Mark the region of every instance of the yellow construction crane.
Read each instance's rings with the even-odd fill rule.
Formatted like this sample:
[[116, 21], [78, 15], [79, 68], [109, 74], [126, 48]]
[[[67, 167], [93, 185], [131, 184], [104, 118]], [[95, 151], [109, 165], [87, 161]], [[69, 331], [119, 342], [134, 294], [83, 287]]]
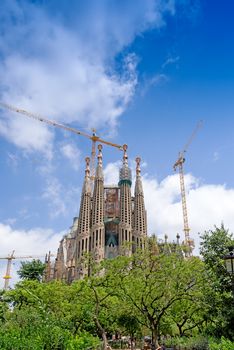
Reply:
[[[9, 255], [6, 257], [0, 257], [1, 260], [7, 260], [7, 262], [6, 275], [3, 277], [5, 281], [4, 285], [4, 289], [7, 290], [9, 286], [9, 281], [11, 278], [11, 272], [12, 260], [15, 259], [29, 259], [42, 258], [40, 257], [45, 256], [44, 254], [42, 255], [30, 256], [32, 255], [26, 256], [14, 256], [14, 251], [15, 253], [14, 249], [13, 252]], [[50, 254], [50, 256], [55, 256], [52, 254]]]
[[72, 127], [64, 125], [60, 123], [45, 118], [38, 114], [35, 114], [8, 104], [1, 102], [0, 103], [0, 107], [21, 114], [36, 120], [61, 129], [83, 136], [91, 140], [92, 141], [91, 162], [91, 177], [92, 181], [94, 180], [95, 170], [95, 164], [96, 146], [96, 142], [115, 147], [119, 149], [119, 150], [123, 150], [123, 146], [104, 140], [95, 134], [96, 133], [95, 129], [91, 130], [93, 131], [92, 135], [86, 133], [78, 130]]
[[188, 251], [188, 255], [191, 255], [194, 247], [194, 243], [193, 239], [190, 238], [189, 232], [190, 230], [188, 222], [187, 206], [186, 201], [186, 194], [185, 190], [184, 177], [183, 164], [185, 161], [185, 153], [193, 140], [197, 132], [200, 128], [202, 125], [203, 121], [199, 121], [191, 135], [188, 141], [181, 152], [179, 152], [179, 156], [173, 167], [175, 171], [179, 168], [180, 187], [181, 193], [182, 205], [183, 217], [184, 229], [185, 239], [184, 244], [189, 248]]

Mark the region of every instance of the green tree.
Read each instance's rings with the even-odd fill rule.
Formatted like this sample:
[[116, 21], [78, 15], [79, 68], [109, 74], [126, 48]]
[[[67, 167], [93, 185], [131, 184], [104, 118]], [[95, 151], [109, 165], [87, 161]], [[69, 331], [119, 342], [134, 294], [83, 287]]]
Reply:
[[134, 346], [133, 345], [133, 341], [137, 333], [140, 329], [140, 326], [137, 319], [134, 314], [130, 314], [126, 312], [123, 311], [126, 311], [122, 309], [121, 312], [122, 312], [119, 316], [117, 320], [117, 324], [119, 325], [121, 329], [124, 329], [127, 335], [130, 335], [131, 345], [131, 350], [133, 350]]
[[234, 338], [233, 326], [234, 322], [234, 301], [232, 291], [232, 284], [231, 277], [226, 270], [224, 261], [224, 257], [228, 252], [228, 247], [234, 245], [233, 236], [222, 224], [220, 228], [216, 227], [214, 230], [206, 231], [201, 237], [201, 245], [200, 252], [210, 277], [211, 286], [213, 291], [212, 297], [208, 293], [207, 296], [211, 309], [210, 307], [209, 317], [210, 321], [206, 331], [220, 338], [222, 336], [232, 339]]
[[79, 308], [80, 308], [80, 315], [82, 315], [82, 319], [86, 318], [86, 326], [89, 319], [89, 325], [93, 322], [95, 327], [95, 331], [101, 338], [102, 336], [104, 350], [106, 349], [108, 344], [107, 337], [107, 333], [113, 333], [115, 329], [114, 325], [116, 324], [114, 315], [116, 307], [118, 300], [115, 289], [112, 288], [113, 284], [112, 281], [114, 276], [103, 269], [103, 264], [96, 266], [90, 261], [91, 267], [92, 275], [89, 277], [81, 281], [80, 287], [79, 291], [77, 295]]
[[5, 292], [4, 290], [0, 290], [0, 324], [5, 321], [6, 313], [8, 310], [8, 306], [5, 296]]
[[200, 253], [206, 265], [216, 276], [219, 283], [217, 286], [219, 288], [223, 291], [224, 290], [231, 291], [231, 280], [230, 276], [226, 270], [224, 262], [224, 257], [228, 252], [228, 248], [234, 244], [232, 233], [231, 235], [228, 230], [224, 228], [223, 223], [220, 228], [216, 227], [215, 226], [215, 230], [205, 231], [203, 235], [201, 235]]
[[25, 262], [21, 262], [21, 266], [19, 270], [17, 272], [19, 276], [21, 279], [30, 280], [34, 280], [41, 281], [45, 268], [45, 264], [40, 261], [41, 260], [35, 260], [35, 259], [30, 262], [29, 261]]
[[188, 336], [192, 336], [198, 333], [202, 333], [204, 331], [207, 317], [210, 311], [210, 306], [205, 295], [204, 291], [200, 289], [201, 290], [193, 295], [193, 299], [187, 298], [174, 303], [170, 311], [169, 317], [166, 317], [171, 324], [175, 324], [177, 328], [176, 333], [173, 328], [171, 335], [178, 335], [179, 337]]
[[[78, 281], [74, 285], [70, 286], [57, 281], [49, 283], [41, 283], [35, 280], [24, 280], [16, 285], [14, 289], [7, 292], [6, 296], [11, 306], [12, 311], [7, 314], [0, 330], [0, 348], [5, 350], [8, 349], [20, 350], [27, 349], [32, 350], [47, 349], [45, 350], [64, 349], [71, 350], [78, 349], [95, 348], [98, 342], [97, 338], [93, 337], [92, 333], [85, 332], [84, 327], [77, 330], [76, 323], [78, 319], [85, 324], [85, 320], [82, 320], [83, 315], [80, 310], [84, 301], [79, 299], [80, 286], [82, 281]], [[84, 303], [88, 305], [88, 299]]]
[[207, 278], [202, 261], [198, 258], [185, 259], [179, 254], [158, 254], [156, 247], [152, 246], [150, 249], [138, 252], [132, 258], [116, 259], [113, 263], [113, 273], [115, 277], [113, 281], [116, 291], [124, 304], [128, 304], [129, 310], [134, 310], [138, 323], [147, 328], [151, 331], [154, 344], [158, 347], [158, 342], [162, 329], [162, 325], [165, 321], [166, 316], [170, 315], [174, 305], [178, 306], [186, 300], [195, 302], [199, 302], [204, 288], [208, 288]]
[[[108, 335], [120, 331], [133, 337], [137, 334], [152, 334], [155, 345], [157, 345], [161, 335], [182, 336], [192, 336], [207, 329], [211, 333], [217, 335], [225, 335], [231, 332], [231, 319], [226, 313], [231, 313], [230, 306], [230, 279], [223, 266], [223, 252], [219, 252], [220, 256], [219, 265], [214, 264], [218, 259], [211, 254], [211, 237], [216, 242], [213, 246], [217, 245], [219, 249], [222, 242], [217, 243], [221, 232], [215, 232], [215, 240], [209, 231], [205, 236], [207, 243], [203, 240], [204, 263], [201, 259], [194, 257], [184, 259], [183, 254], [177, 249], [172, 253], [167, 250], [158, 248], [156, 239], [149, 240], [147, 249], [138, 251], [130, 257], [126, 256], [120, 256], [111, 260], [105, 260], [96, 267], [89, 257], [89, 270], [92, 275], [69, 285], [56, 281], [48, 283], [40, 283], [40, 277], [30, 281], [27, 276], [11, 290], [4, 293], [0, 299], [0, 303], [3, 307], [2, 314], [0, 310], [0, 348], [5, 349], [69, 349], [81, 349], [88, 344], [97, 344], [97, 335], [102, 339], [106, 348]], [[224, 276], [219, 276], [221, 270]], [[217, 254], [215, 248], [213, 254]]]

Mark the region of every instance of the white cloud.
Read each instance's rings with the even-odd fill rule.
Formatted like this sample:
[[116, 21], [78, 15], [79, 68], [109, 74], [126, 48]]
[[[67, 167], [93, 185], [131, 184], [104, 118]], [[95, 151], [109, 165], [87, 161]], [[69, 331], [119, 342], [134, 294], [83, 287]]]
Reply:
[[[53, 118], [68, 122], [78, 121], [89, 128], [91, 127], [102, 126], [106, 123], [111, 126], [115, 127], [117, 118], [124, 110], [132, 97], [137, 80], [135, 73], [132, 68], [134, 57], [129, 58], [133, 62], [126, 65], [125, 76], [119, 76], [115, 74], [107, 74], [104, 65], [90, 63], [89, 57], [80, 57], [81, 48], [77, 48], [75, 42], [71, 43], [66, 38], [63, 44], [57, 32], [56, 37], [58, 47], [55, 47], [52, 56], [59, 57], [61, 49], [67, 51], [60, 59], [53, 62], [38, 59], [28, 60], [23, 57], [13, 55], [7, 58], [4, 69], [5, 74], [1, 74], [3, 78], [3, 84], [9, 87], [7, 92], [3, 93], [3, 99], [12, 104], [33, 112], [38, 112], [46, 115], [49, 119]], [[18, 127], [24, 123], [21, 119]]]
[[55, 218], [61, 215], [62, 216], [71, 215], [76, 209], [78, 212], [77, 203], [77, 198], [80, 193], [80, 189], [67, 185], [65, 188], [62, 184], [56, 177], [50, 176], [46, 176], [46, 183], [45, 188], [42, 194], [42, 199], [46, 200], [46, 203], [49, 209], [49, 215], [51, 218]]
[[166, 66], [176, 63], [180, 60], [180, 57], [178, 56], [174, 57], [169, 57], [162, 65], [163, 70]]
[[[59, 242], [64, 233], [65, 232], [55, 233], [50, 229], [36, 228], [29, 230], [13, 229], [10, 225], [6, 225], [0, 222], [0, 239], [1, 243], [0, 250], [0, 257], [4, 257], [9, 254], [15, 249], [15, 256], [29, 256], [27, 255], [38, 257], [43, 260], [45, 255], [49, 250], [55, 254], [57, 250]], [[4, 260], [0, 260], [0, 288], [3, 287], [4, 282], [1, 277], [5, 274], [7, 261]], [[12, 268], [12, 280], [16, 281], [17, 277], [16, 272], [18, 267], [13, 265]], [[18, 260], [14, 260], [15, 263]]]
[[[195, 252], [198, 253], [199, 241], [199, 237], [198, 233], [202, 233], [206, 230], [213, 229], [215, 225], [219, 227], [222, 221], [228, 229], [234, 231], [233, 211], [234, 195], [234, 189], [228, 189], [223, 185], [201, 184], [199, 180], [188, 174], [185, 178], [186, 195], [188, 212], [188, 217], [190, 229], [190, 236], [195, 240], [196, 246]], [[166, 232], [171, 240], [175, 240], [176, 233], [180, 234], [182, 241], [184, 238], [183, 225], [182, 206], [180, 196], [179, 180], [178, 175], [167, 176], [160, 184], [156, 180], [145, 177], [143, 179], [146, 206], [148, 214], [148, 233], [157, 233], [162, 239]]]
[[122, 162], [118, 161], [114, 163], [108, 163], [104, 169], [104, 181], [106, 185], [114, 185], [118, 184], [119, 178], [119, 169], [121, 165], [121, 163]]
[[49, 250], [53, 251], [57, 251], [58, 243], [62, 236], [62, 233], [55, 233], [50, 229], [36, 228], [29, 230], [14, 229], [9, 225], [4, 224], [0, 222], [0, 242], [1, 240], [0, 254], [1, 256], [7, 252], [11, 252], [15, 250], [16, 255], [38, 255], [42, 254], [43, 255]]
[[62, 186], [58, 179], [50, 177], [46, 179], [47, 184], [42, 196], [43, 199], [46, 199], [48, 205], [50, 209], [50, 215], [52, 218], [61, 215], [65, 215], [66, 211], [66, 207], [62, 196]]
[[36, 150], [41, 152], [45, 155], [47, 159], [52, 159], [52, 145], [53, 135], [51, 131], [49, 131], [47, 127], [41, 124], [37, 124], [33, 121], [28, 119], [24, 119], [20, 116], [18, 117], [14, 115], [10, 116], [8, 112], [9, 118], [4, 118], [0, 119], [0, 134], [4, 136], [8, 140], [12, 142], [17, 146], [23, 149], [28, 153], [31, 153]]
[[[48, 4], [37, 4], [22, 2], [20, 7], [16, 0], [11, 0], [0, 13], [0, 19], [3, 29], [0, 35], [0, 45], [2, 56], [0, 63], [1, 87], [0, 93], [2, 100], [35, 113], [41, 113], [50, 118], [69, 123], [76, 121], [87, 128], [96, 127], [104, 127], [108, 130], [115, 130], [119, 117], [127, 107], [134, 94], [137, 81], [136, 63], [137, 59], [134, 53], [125, 56], [117, 71], [114, 67], [115, 56], [133, 42], [136, 36], [149, 29], [165, 26], [164, 14], [169, 13], [173, 15], [175, 11], [174, 1], [147, 0], [125, 1], [122, 5], [117, 2], [110, 4], [106, 1], [99, 3], [88, 1], [85, 7], [74, 2], [69, 6], [58, 5], [53, 1]], [[8, 121], [1, 121], [1, 132], [10, 142], [29, 151], [50, 149], [54, 139], [46, 127], [23, 117], [14, 118], [10, 117]]]
[[61, 149], [62, 154], [70, 161], [72, 166], [75, 170], [79, 170], [80, 166], [80, 159], [81, 153], [79, 149], [73, 144], [69, 143], [71, 144], [66, 144], [62, 145], [60, 149]]
[[160, 73], [162, 74], [157, 74], [148, 79], [145, 79], [144, 84], [142, 87], [141, 92], [141, 94], [142, 96], [146, 94], [149, 89], [153, 86], [158, 86], [167, 83], [169, 81], [169, 77], [167, 75]]

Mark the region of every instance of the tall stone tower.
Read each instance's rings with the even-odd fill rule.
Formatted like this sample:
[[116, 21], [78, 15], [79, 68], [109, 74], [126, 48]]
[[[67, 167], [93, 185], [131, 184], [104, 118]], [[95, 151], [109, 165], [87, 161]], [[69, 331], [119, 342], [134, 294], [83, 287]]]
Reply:
[[85, 177], [82, 191], [80, 207], [78, 222], [78, 226], [76, 240], [76, 259], [75, 274], [75, 278], [81, 278], [87, 274], [87, 268], [84, 264], [82, 259], [85, 253], [88, 253], [90, 250], [90, 230], [91, 208], [91, 195], [90, 172], [89, 166], [90, 162], [90, 158], [87, 157], [85, 160], [86, 162]]
[[147, 218], [144, 201], [144, 196], [141, 175], [140, 162], [141, 160], [138, 156], [136, 159], [136, 178], [134, 196], [134, 204], [133, 225], [133, 249], [140, 248], [144, 248], [145, 240], [145, 238], [147, 234]]
[[94, 185], [93, 195], [92, 202], [91, 228], [91, 248], [90, 250], [94, 253], [94, 257], [97, 262], [104, 259], [104, 241], [105, 243], [104, 234], [105, 230], [104, 225], [104, 181], [102, 165], [102, 145], [98, 145], [98, 162], [96, 170]]
[[123, 162], [122, 166], [120, 170], [119, 178], [120, 198], [120, 211], [119, 234], [119, 241], [120, 251], [122, 248], [122, 253], [129, 255], [131, 255], [132, 233], [132, 210], [131, 191], [132, 179], [131, 170], [128, 165], [127, 146], [128, 145], [124, 145], [123, 148], [124, 152], [123, 157]]

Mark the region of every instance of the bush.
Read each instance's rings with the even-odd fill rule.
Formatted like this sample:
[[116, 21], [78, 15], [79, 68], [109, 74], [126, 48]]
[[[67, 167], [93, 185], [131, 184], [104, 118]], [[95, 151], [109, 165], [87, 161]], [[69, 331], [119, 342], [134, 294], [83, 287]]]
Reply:
[[185, 350], [234, 350], [234, 342], [231, 341], [223, 337], [220, 339], [209, 338], [209, 339], [203, 336], [197, 336], [199, 337], [187, 338], [173, 338], [164, 342], [168, 348], [173, 347], [174, 349]]
[[234, 350], [234, 343], [229, 340], [222, 337], [220, 341], [215, 340], [211, 340], [209, 343], [209, 349], [212, 350]]
[[82, 333], [77, 336], [74, 336], [69, 332], [58, 327], [54, 327], [47, 330], [47, 332], [40, 333], [41, 329], [37, 334], [34, 332], [30, 334], [29, 332], [22, 332], [22, 330], [15, 328], [10, 328], [0, 329], [0, 350], [26, 350], [39, 350], [43, 349], [50, 350], [81, 350], [96, 349], [100, 342], [97, 338], [87, 333]]
[[209, 346], [207, 337], [199, 336], [197, 337], [187, 338], [183, 337], [177, 338], [172, 338], [171, 340], [167, 341], [165, 341], [166, 346], [169, 347], [175, 347], [175, 349], [188, 350], [209, 350]]
[[89, 334], [89, 333], [84, 332], [73, 338], [70, 338], [68, 342], [66, 344], [66, 350], [79, 350], [96, 349], [100, 343], [99, 339]]

